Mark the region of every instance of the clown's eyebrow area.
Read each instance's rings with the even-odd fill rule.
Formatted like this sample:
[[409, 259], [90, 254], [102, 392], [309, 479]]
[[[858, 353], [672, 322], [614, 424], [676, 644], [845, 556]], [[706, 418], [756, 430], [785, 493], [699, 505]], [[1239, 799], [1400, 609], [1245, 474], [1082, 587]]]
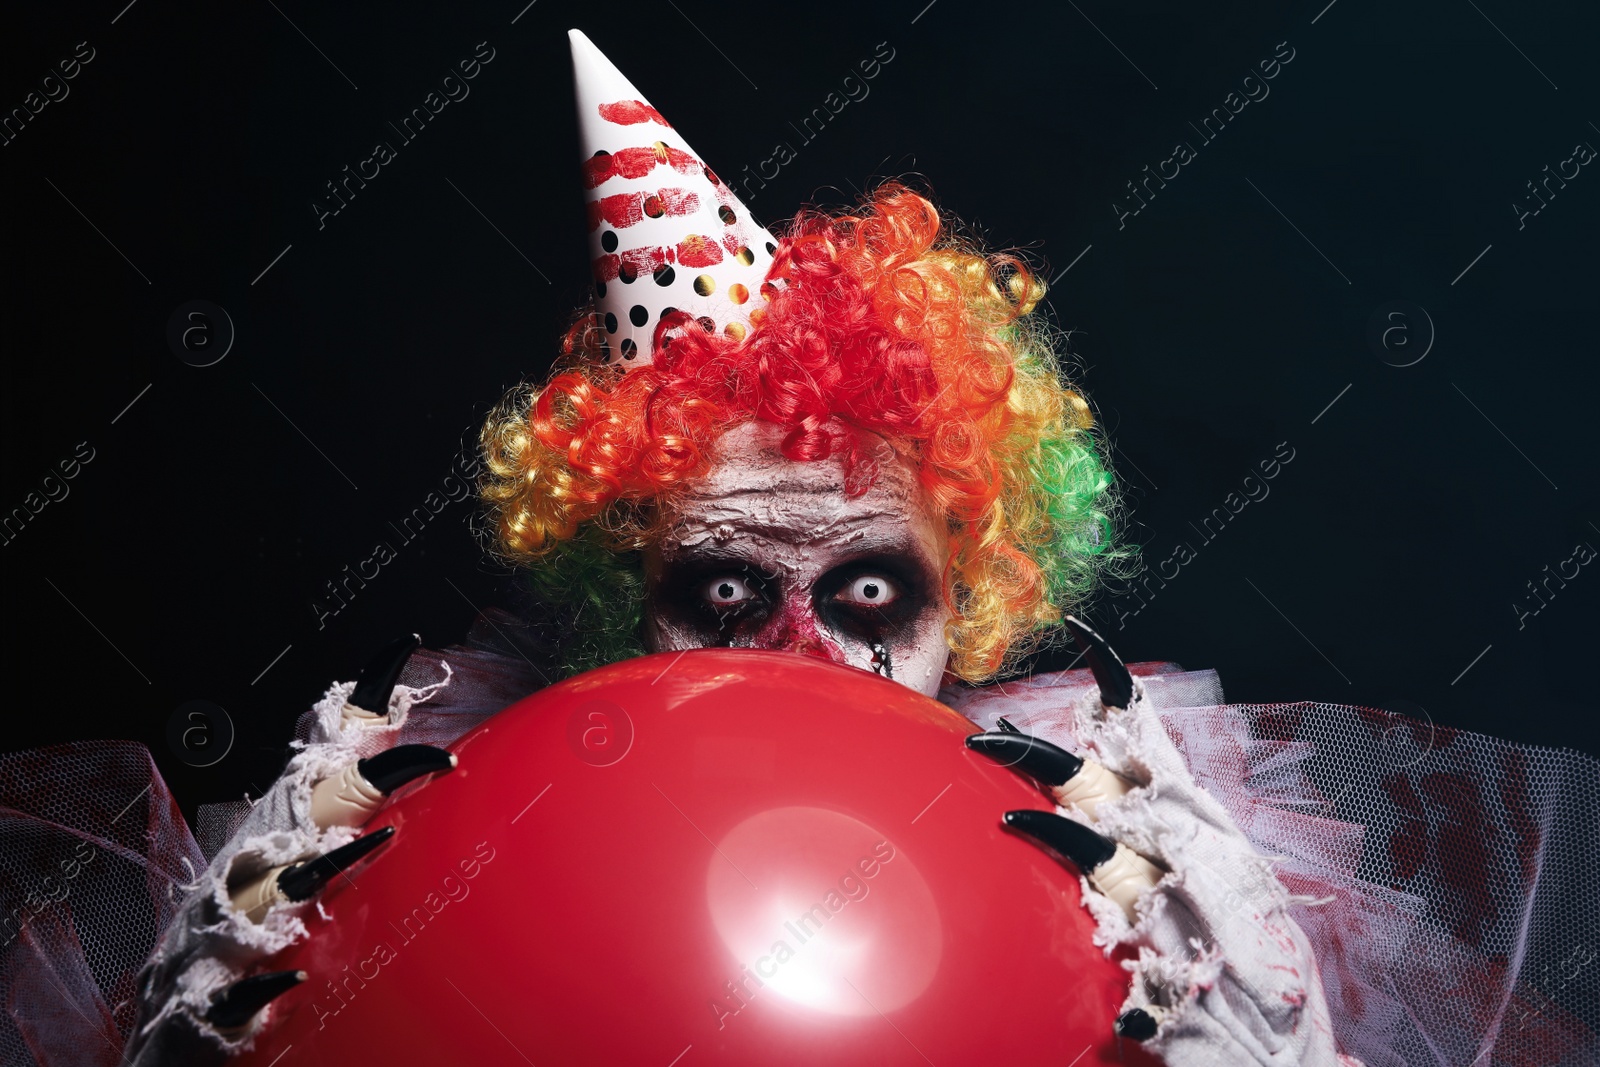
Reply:
[[[819, 544], [852, 546], [865, 537], [884, 537], [888, 527], [901, 535], [909, 517], [899, 506], [859, 510], [832, 508], [772, 507], [768, 499], [744, 493], [727, 497], [694, 499], [692, 511], [679, 513], [671, 525], [669, 537], [677, 542], [677, 551], [686, 551], [710, 541], [724, 545], [750, 539], [775, 545], [810, 546]], [[781, 503], [794, 504], [795, 496], [780, 497]], [[836, 490], [826, 496], [837, 496]]]
[[[663, 572], [689, 570], [704, 572], [720, 567], [733, 572], [749, 572], [755, 576], [775, 576], [779, 569], [778, 559], [800, 545], [809, 545], [810, 541], [790, 541], [796, 531], [785, 527], [776, 531], [788, 537], [769, 539], [745, 530], [725, 541], [703, 540], [677, 546], [662, 561]], [[836, 559], [825, 560], [830, 573], [842, 567], [875, 562], [894, 573], [913, 568], [924, 575], [937, 576], [941, 571], [941, 562], [931, 557], [927, 547], [908, 533], [903, 519], [896, 515], [897, 527], [886, 530], [860, 530], [829, 542], [839, 546]]]

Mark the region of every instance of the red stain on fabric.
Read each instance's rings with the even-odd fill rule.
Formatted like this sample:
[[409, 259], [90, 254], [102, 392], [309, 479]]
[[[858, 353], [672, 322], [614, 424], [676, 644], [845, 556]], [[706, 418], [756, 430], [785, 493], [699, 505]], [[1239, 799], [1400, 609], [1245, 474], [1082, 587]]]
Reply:
[[1393, 773], [1380, 780], [1380, 786], [1394, 804], [1406, 814], [1407, 818], [1389, 837], [1388, 851], [1395, 868], [1395, 878], [1399, 881], [1407, 881], [1414, 877], [1426, 862], [1430, 844], [1430, 838], [1425, 808], [1407, 776], [1402, 773]]
[[1358, 706], [1353, 709], [1358, 720], [1370, 729], [1374, 737], [1380, 738], [1384, 736], [1391, 717], [1391, 713], [1377, 709]]
[[1489, 845], [1499, 837], [1486, 809], [1478, 784], [1464, 775], [1440, 772], [1424, 775], [1419, 784], [1423, 797], [1444, 811], [1434, 836], [1436, 865], [1444, 881], [1455, 893], [1454, 933], [1464, 941], [1475, 946], [1496, 917], [1498, 908], [1491, 888], [1499, 874], [1491, 860]]
[[1534, 809], [1532, 797], [1527, 754], [1519, 750], [1509, 750], [1503, 755], [1500, 782], [1500, 795], [1507, 813], [1509, 827], [1515, 839], [1515, 846], [1523, 885], [1532, 884], [1539, 864], [1539, 854], [1543, 841], [1543, 828]]
[[1304, 708], [1295, 705], [1285, 704], [1265, 709], [1255, 723], [1258, 736], [1267, 740], [1290, 741], [1297, 739], [1304, 716]]

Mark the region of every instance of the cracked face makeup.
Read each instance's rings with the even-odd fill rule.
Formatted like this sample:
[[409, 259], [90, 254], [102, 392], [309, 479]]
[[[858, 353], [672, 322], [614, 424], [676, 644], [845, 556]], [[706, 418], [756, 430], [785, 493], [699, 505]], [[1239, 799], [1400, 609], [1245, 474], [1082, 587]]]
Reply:
[[789, 650], [876, 672], [928, 695], [937, 694], [950, 653], [943, 631], [949, 617], [940, 592], [949, 546], [945, 524], [925, 498], [912, 468], [880, 437], [867, 439], [877, 470], [871, 489], [856, 498], [847, 497], [842, 460], [795, 461], [780, 454], [781, 428], [751, 421], [726, 432], [719, 440], [711, 472], [670, 504], [662, 539], [646, 553], [647, 599], [644, 639], [653, 652], [720, 646]]

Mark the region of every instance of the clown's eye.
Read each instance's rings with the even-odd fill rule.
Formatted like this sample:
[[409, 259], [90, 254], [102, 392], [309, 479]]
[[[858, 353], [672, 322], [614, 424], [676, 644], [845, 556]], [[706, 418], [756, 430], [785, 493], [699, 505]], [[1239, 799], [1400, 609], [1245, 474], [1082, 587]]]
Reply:
[[756, 599], [756, 595], [747, 582], [739, 577], [729, 575], [714, 578], [704, 586], [704, 595], [711, 605], [718, 607], [725, 607], [737, 605]]
[[900, 594], [898, 587], [888, 578], [878, 574], [864, 574], [855, 578], [836, 595], [836, 599], [845, 603], [875, 607], [887, 606], [897, 600]]

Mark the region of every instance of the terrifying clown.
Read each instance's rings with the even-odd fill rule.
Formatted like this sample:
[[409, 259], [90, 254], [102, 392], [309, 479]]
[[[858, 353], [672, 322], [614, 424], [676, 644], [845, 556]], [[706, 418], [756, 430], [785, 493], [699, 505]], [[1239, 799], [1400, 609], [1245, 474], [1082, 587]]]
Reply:
[[[898, 184], [880, 186], [848, 214], [804, 213], [770, 232], [582, 33], [572, 34], [594, 280], [594, 303], [575, 320], [548, 381], [509, 394], [484, 426], [482, 496], [495, 551], [524, 572], [519, 610], [486, 613], [464, 645], [433, 652], [406, 637], [302, 720], [299, 748], [282, 779], [246, 811], [214, 813], [225, 828], [140, 976], [127, 1063], [211, 1062], [248, 1043], [297, 974], [261, 971], [260, 961], [306, 933], [298, 917], [328, 880], [384, 843], [360, 828], [395, 789], [456, 765], [440, 746], [547, 681], [641, 654], [718, 646], [789, 651], [876, 673], [953, 707], [982, 728], [967, 744], [1034, 779], [1059, 808], [1014, 825], [1076, 865], [1101, 946], [1126, 956], [1127, 1001], [1105, 1025], [1171, 1065], [1466, 1063], [1585, 1062], [1594, 1035], [1556, 1005], [1514, 1016], [1532, 994], [1504, 964], [1506, 944], [1534, 940], [1515, 904], [1535, 897], [1501, 862], [1529, 839], [1510, 798], [1473, 817], [1500, 828], [1487, 877], [1511, 879], [1489, 916], [1470, 930], [1453, 921], [1455, 858], [1436, 848], [1403, 870], [1363, 860], [1356, 817], [1398, 840], [1406, 801], [1378, 763], [1395, 725], [1378, 712], [1314, 705], [1226, 708], [1214, 675], [1161, 664], [1123, 665], [1099, 635], [1072, 616], [1101, 578], [1130, 573], [1131, 554], [1116, 542], [1117, 501], [1089, 404], [1064, 378], [1053, 335], [1035, 311], [1045, 288], [1023, 262], [962, 239], [929, 199]], [[1519, 753], [1486, 738], [1417, 754], [1411, 773], [1505, 775]], [[1076, 642], [1089, 669], [1015, 679], [1026, 655], [1063, 635]]]

